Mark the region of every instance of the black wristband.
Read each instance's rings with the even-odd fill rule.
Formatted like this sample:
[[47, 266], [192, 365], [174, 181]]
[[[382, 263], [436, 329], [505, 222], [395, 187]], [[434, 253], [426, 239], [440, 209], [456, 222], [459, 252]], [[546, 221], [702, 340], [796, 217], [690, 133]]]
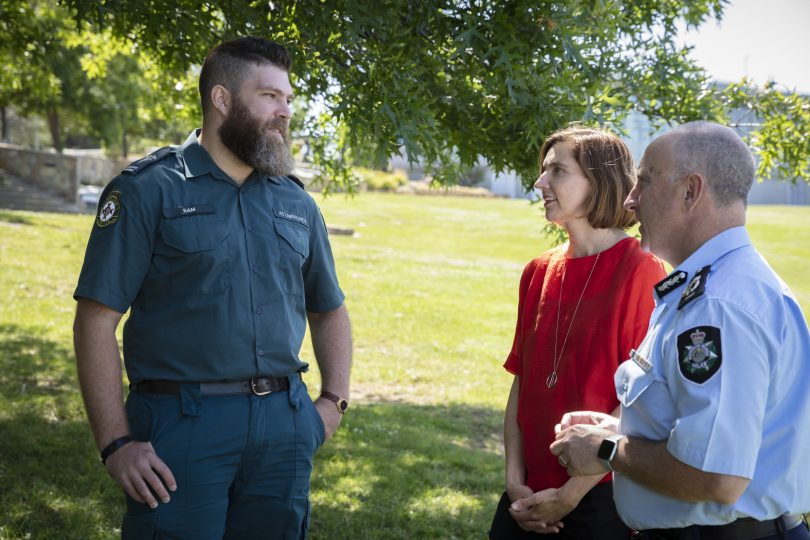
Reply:
[[132, 441], [131, 436], [124, 436], [114, 440], [101, 451], [101, 460], [102, 464], [106, 465], [106, 459], [112, 454], [123, 446]]

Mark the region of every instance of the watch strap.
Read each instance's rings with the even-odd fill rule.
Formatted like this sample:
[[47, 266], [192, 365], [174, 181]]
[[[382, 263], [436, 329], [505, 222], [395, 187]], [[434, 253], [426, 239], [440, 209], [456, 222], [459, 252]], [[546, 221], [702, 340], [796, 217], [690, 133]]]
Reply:
[[122, 447], [132, 441], [131, 436], [124, 436], [114, 440], [103, 449], [100, 454], [102, 464], [106, 465], [106, 461], [109, 456]]
[[324, 398], [335, 403], [338, 410], [341, 414], [345, 414], [348, 409], [349, 404], [348, 400], [328, 391], [322, 390], [321, 393], [321, 397], [325, 397]]

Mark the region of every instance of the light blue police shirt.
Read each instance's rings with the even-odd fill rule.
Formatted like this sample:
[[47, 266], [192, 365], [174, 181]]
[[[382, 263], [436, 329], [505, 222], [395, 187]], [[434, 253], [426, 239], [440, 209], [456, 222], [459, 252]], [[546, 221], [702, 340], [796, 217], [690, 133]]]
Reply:
[[[798, 304], [788, 288], [753, 247], [744, 226], [726, 230], [708, 241], [670, 274], [669, 290], [663, 294], [657, 286], [656, 304], [646, 336], [633, 358], [622, 363], [615, 375], [616, 392], [622, 405], [619, 432], [660, 442], [666, 439], [668, 451], [677, 459], [699, 470], [748, 478], [751, 482], [737, 503], [726, 505], [713, 502], [694, 503], [670, 498], [639, 485], [620, 473], [614, 473], [614, 496], [620, 516], [631, 527], [638, 529], [685, 527], [694, 524], [721, 525], [746, 516], [761, 520], [810, 511], [810, 332]], [[681, 271], [688, 275], [678, 282]]]

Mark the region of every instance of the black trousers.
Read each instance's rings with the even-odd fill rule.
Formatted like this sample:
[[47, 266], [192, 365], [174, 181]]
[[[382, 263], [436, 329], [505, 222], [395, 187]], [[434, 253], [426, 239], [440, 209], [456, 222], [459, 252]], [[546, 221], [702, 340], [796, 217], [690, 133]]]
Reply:
[[489, 533], [490, 540], [536, 540], [540, 539], [569, 540], [628, 540], [632, 531], [622, 522], [617, 513], [613, 499], [612, 483], [607, 482], [595, 486], [580, 502], [574, 510], [562, 519], [565, 526], [557, 534], [547, 535], [526, 531], [519, 526], [508, 510], [511, 504], [507, 493], [503, 494], [498, 505]]
[[716, 540], [720, 539], [735, 540], [809, 540], [810, 536], [806, 523], [802, 523], [789, 530], [775, 531], [771, 534], [757, 535], [733, 534], [722, 531], [723, 527], [706, 527], [694, 526], [683, 528], [645, 531], [641, 531], [636, 538], [640, 540]]

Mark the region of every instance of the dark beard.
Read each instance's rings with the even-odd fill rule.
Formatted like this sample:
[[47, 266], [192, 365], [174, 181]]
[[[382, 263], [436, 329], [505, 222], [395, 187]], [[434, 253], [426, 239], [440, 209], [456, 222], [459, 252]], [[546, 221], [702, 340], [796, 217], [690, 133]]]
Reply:
[[[218, 129], [220, 139], [226, 147], [242, 161], [257, 171], [268, 176], [286, 176], [293, 172], [294, 162], [291, 152], [291, 143], [287, 130], [287, 124], [283, 119], [277, 118], [263, 124], [260, 120], [254, 117], [242, 100], [235, 96], [230, 112]], [[274, 135], [265, 134], [266, 129], [278, 129], [282, 135], [283, 142], [278, 140]]]

